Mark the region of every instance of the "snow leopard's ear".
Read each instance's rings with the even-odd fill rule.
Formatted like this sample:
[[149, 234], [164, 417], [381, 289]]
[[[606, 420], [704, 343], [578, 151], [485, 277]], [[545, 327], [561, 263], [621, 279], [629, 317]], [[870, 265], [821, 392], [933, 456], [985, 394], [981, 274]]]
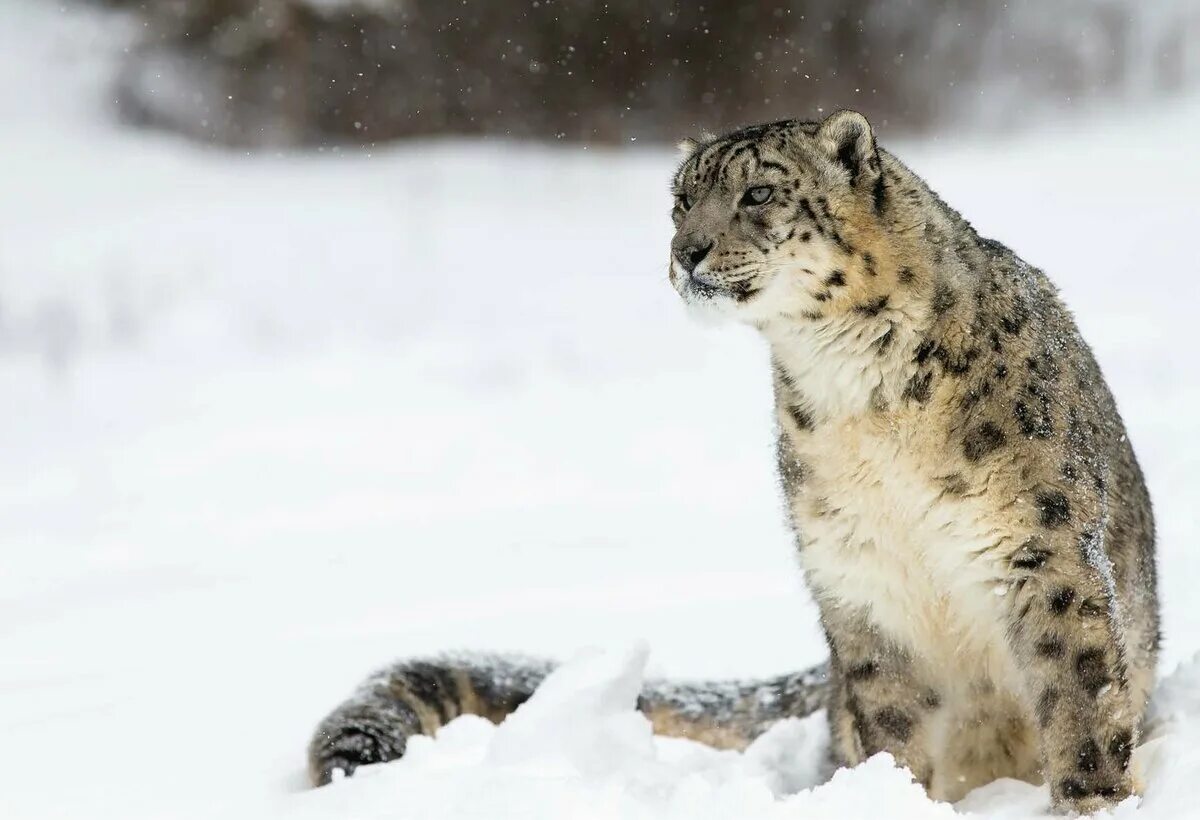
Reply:
[[843, 110], [832, 114], [820, 124], [815, 136], [817, 144], [826, 156], [848, 172], [852, 187], [873, 186], [880, 175], [880, 164], [873, 131], [866, 118], [858, 112]]
[[717, 139], [718, 136], [709, 131], [703, 130], [698, 138], [685, 138], [678, 142], [676, 147], [679, 153], [679, 160], [686, 160], [699, 149], [705, 145], [712, 142]]
[[684, 160], [688, 159], [700, 145], [699, 141], [689, 137], [679, 141], [676, 146], [679, 160]]

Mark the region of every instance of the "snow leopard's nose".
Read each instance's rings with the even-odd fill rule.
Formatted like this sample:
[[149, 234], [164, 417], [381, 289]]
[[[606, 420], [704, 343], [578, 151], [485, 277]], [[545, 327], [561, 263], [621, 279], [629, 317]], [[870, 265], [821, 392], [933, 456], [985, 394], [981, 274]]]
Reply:
[[672, 249], [675, 259], [682, 269], [689, 274], [693, 273], [695, 269], [708, 254], [712, 248], [714, 243], [710, 241], [703, 245], [693, 238], [689, 238], [684, 240], [675, 242]]

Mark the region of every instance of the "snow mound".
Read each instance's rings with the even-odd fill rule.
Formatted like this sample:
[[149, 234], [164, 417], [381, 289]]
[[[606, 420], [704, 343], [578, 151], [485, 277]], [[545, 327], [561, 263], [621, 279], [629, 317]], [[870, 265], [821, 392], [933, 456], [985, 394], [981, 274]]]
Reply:
[[929, 803], [918, 784], [887, 755], [879, 755], [856, 769], [837, 772], [829, 784], [791, 794], [794, 789], [813, 786], [820, 777], [828, 735], [823, 714], [779, 723], [742, 753], [716, 750], [691, 741], [653, 736], [650, 723], [635, 707], [649, 653], [644, 643], [623, 652], [586, 651], [552, 673], [528, 702], [498, 727], [472, 715], [458, 718], [432, 738], [415, 738], [403, 760], [359, 770], [355, 777], [296, 797], [295, 813], [311, 817], [344, 816], [392, 818], [428, 817], [548, 818], [765, 818], [806, 816], [875, 817], [882, 799], [894, 809], [931, 817], [930, 810], [952, 817], [952, 807]]
[[[853, 769], [840, 769], [822, 783], [828, 736], [824, 714], [779, 723], [742, 753], [716, 750], [689, 741], [652, 736], [650, 724], [634, 707], [649, 652], [642, 644], [624, 652], [586, 652], [555, 671], [531, 699], [499, 727], [471, 715], [456, 719], [433, 738], [417, 738], [403, 760], [363, 769], [354, 778], [297, 797], [289, 811], [303, 817], [552, 819], [571, 818], [743, 819], [776, 818], [950, 818], [959, 816], [1016, 819], [1050, 816], [1048, 789], [1006, 779], [978, 789], [955, 806], [929, 800], [907, 771], [886, 754], [877, 755]], [[1147, 741], [1135, 757], [1145, 796], [1130, 799], [1106, 816], [1146, 819], [1190, 816], [1192, 785], [1200, 771], [1200, 663], [1197, 658], [1166, 679], [1159, 689]]]

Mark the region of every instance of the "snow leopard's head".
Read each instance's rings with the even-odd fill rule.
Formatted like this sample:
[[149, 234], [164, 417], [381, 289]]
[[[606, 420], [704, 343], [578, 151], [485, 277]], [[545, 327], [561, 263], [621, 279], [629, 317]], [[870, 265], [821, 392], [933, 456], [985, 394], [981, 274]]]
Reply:
[[875, 248], [887, 192], [881, 160], [869, 122], [859, 113], [842, 110], [819, 123], [794, 120], [748, 127], [721, 137], [681, 143], [685, 156], [673, 180], [675, 234], [671, 245], [670, 282], [690, 306], [761, 325], [775, 317], [816, 318], [872, 309], [880, 297], [870, 279], [876, 276]]

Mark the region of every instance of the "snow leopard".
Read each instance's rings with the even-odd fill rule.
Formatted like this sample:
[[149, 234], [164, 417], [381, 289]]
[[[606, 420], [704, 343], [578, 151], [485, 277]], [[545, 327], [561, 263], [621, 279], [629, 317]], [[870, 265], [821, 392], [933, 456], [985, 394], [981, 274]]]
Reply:
[[[1145, 482], [1113, 397], [1087, 344], [1048, 277], [995, 240], [984, 238], [907, 166], [880, 146], [863, 115], [841, 110], [820, 121], [787, 120], [685, 142], [674, 182], [668, 281], [690, 308], [752, 326], [765, 338], [773, 382], [778, 482], [800, 565], [828, 643], [828, 660], [815, 668], [762, 681], [679, 684], [649, 681], [637, 704], [659, 733], [742, 749], [779, 719], [827, 710], [832, 763], [849, 767], [879, 752], [890, 753], [934, 799], [952, 801], [999, 777], [1047, 785], [1055, 808], [1086, 813], [1115, 804], [1132, 794], [1131, 757], [1142, 728], [1160, 643], [1152, 510]], [[319, 725], [308, 752], [313, 783], [403, 755], [407, 739], [469, 712], [499, 722], [528, 698], [553, 666], [547, 662], [469, 654], [403, 661], [376, 674]]]

